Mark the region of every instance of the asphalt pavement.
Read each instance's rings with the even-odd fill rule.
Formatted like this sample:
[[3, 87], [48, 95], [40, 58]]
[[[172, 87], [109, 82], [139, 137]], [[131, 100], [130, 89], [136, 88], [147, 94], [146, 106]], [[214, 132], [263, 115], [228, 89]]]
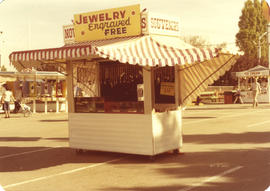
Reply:
[[30, 117], [25, 117], [21, 114], [12, 114], [10, 119], [5, 119], [3, 114], [0, 115], [0, 184], [4, 190], [9, 191], [101, 191], [215, 191], [264, 191], [270, 184], [270, 104], [262, 104], [254, 110], [250, 104], [220, 104], [216, 105], [188, 106], [183, 112], [183, 134], [184, 144], [180, 154], [165, 153], [157, 156], [153, 159], [144, 156], [92, 151], [88, 151], [79, 155], [68, 146], [68, 114], [62, 113], [34, 114]]

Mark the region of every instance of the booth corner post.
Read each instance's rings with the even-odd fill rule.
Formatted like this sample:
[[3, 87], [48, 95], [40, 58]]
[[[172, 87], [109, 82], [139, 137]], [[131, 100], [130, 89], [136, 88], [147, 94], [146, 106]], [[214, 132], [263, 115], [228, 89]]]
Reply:
[[67, 76], [66, 80], [67, 84], [67, 91], [68, 107], [68, 112], [70, 113], [74, 113], [75, 111], [74, 99], [73, 84], [73, 65], [71, 61], [67, 61], [66, 64], [66, 70]]
[[180, 105], [180, 89], [179, 74], [179, 66], [177, 65], [176, 64], [174, 68], [175, 76], [175, 103], [177, 109]]
[[154, 99], [154, 91], [153, 93], [154, 88], [153, 71], [151, 67], [147, 66], [148, 67], [143, 67], [143, 74], [144, 92], [144, 113], [147, 114], [151, 114], [154, 107], [153, 107], [155, 102]]

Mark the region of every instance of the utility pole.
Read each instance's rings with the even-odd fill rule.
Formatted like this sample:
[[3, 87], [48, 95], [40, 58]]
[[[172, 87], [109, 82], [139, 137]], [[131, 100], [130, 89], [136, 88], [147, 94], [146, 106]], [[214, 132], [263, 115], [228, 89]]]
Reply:
[[261, 40], [267, 33], [268, 35], [268, 31], [264, 33], [260, 36], [259, 35], [258, 44], [258, 57], [259, 63], [260, 65], [261, 55]]
[[[1, 62], [2, 60], [1, 49], [2, 43], [1, 45], [2, 41], [0, 39], [0, 72], [1, 70], [1, 66], [2, 66]], [[0, 31], [0, 38], [3, 33], [3, 31]]]
[[259, 35], [258, 44], [258, 57], [259, 63], [260, 65], [261, 55], [261, 40], [266, 34], [267, 36], [268, 52], [268, 67], [270, 70], [270, 23], [268, 23], [267, 26], [267, 32], [263, 33], [260, 37]]

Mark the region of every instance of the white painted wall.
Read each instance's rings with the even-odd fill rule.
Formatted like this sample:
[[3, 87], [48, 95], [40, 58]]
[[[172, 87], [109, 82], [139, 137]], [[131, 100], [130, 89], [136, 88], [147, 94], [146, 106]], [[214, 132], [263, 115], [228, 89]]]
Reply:
[[101, 113], [103, 114], [95, 113], [69, 113], [69, 127], [70, 147], [72, 148], [93, 150], [126, 153], [148, 155], [153, 155], [152, 136], [152, 128], [151, 115], [137, 114], [111, 114]]
[[182, 133], [181, 129], [182, 125], [181, 109], [176, 111], [171, 111], [163, 113], [141, 114], [119, 114], [97, 113], [69, 113], [69, 126], [70, 148], [103, 151], [126, 153], [132, 154], [153, 155], [180, 148], [182, 145]]

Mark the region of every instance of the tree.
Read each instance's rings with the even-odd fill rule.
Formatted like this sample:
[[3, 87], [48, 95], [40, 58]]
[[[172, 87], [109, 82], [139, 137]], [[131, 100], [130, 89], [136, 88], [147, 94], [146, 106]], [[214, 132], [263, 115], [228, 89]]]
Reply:
[[195, 47], [200, 48], [208, 48], [214, 46], [212, 47], [219, 48], [226, 48], [227, 44], [224, 42], [220, 44], [214, 44], [216, 45], [211, 44], [205, 39], [200, 36], [196, 35], [194, 36], [185, 36], [183, 39], [185, 42], [190, 44]]
[[183, 39], [185, 42], [190, 44], [195, 47], [201, 48], [208, 47], [208, 43], [209, 44], [206, 40], [201, 37], [197, 35], [195, 36], [185, 36]]
[[[238, 25], [239, 27], [239, 31], [236, 35], [236, 44], [239, 48], [240, 51], [244, 52], [243, 58], [239, 59], [236, 67], [243, 70], [248, 69], [255, 66], [259, 64], [264, 64], [267, 59], [267, 47], [266, 43], [261, 43], [261, 62], [258, 61], [258, 46], [259, 38], [266, 32], [267, 26], [267, 22], [263, 15], [262, 5], [259, 0], [247, 0], [244, 5], [244, 7], [242, 10], [242, 14], [239, 19]], [[261, 42], [266, 42], [266, 34], [261, 40]]]

